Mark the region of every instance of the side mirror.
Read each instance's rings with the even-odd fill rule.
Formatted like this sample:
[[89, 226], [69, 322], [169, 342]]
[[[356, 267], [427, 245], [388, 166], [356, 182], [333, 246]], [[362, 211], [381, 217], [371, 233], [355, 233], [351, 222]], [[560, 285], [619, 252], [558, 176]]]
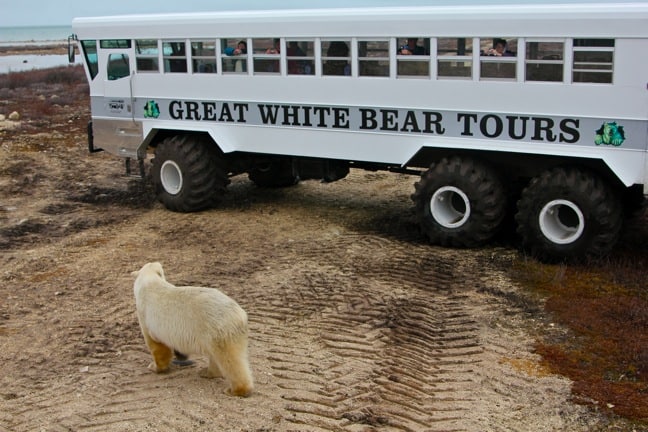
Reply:
[[76, 42], [78, 40], [76, 35], [75, 34], [68, 36], [68, 57], [69, 63], [74, 63], [75, 60]]

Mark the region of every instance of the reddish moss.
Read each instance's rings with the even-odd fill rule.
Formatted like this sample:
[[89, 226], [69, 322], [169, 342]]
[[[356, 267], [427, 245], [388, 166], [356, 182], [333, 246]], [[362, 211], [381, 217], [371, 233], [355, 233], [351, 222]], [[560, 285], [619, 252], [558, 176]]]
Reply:
[[648, 421], [648, 292], [647, 288], [648, 252], [645, 246], [648, 239], [648, 217], [646, 212], [635, 219], [614, 255], [604, 261], [578, 266], [558, 265], [546, 265], [531, 261], [519, 262], [513, 270], [513, 275], [523, 284], [542, 293], [546, 298], [545, 309], [556, 322], [569, 329], [568, 336], [547, 336], [536, 344], [536, 351], [543, 357], [545, 365], [555, 372], [568, 377], [574, 381], [573, 391], [576, 400], [595, 404], [604, 410], [609, 409], [616, 414], [627, 418], [644, 422]]

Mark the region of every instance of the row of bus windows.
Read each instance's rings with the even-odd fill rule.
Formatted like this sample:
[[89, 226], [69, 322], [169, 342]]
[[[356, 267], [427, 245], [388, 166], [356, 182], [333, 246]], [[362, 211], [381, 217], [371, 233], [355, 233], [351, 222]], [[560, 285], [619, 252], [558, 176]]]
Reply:
[[[101, 40], [101, 49], [130, 49], [134, 42], [136, 70], [143, 73], [248, 74], [272, 74], [377, 77], [458, 79], [473, 79], [476, 73], [480, 79], [565, 82], [566, 58], [570, 60], [571, 81], [578, 83], [612, 83], [614, 39], [523, 40], [498, 38], [438, 38], [404, 37], [388, 39], [362, 40], [346, 38], [332, 40], [314, 39], [233, 38], [189, 40], [158, 40], [154, 39], [122, 40]], [[129, 75], [128, 55], [124, 53], [108, 55], [108, 79], [115, 79]], [[96, 62], [96, 41], [82, 41], [88, 63]], [[519, 77], [518, 61], [524, 59], [523, 77]]]

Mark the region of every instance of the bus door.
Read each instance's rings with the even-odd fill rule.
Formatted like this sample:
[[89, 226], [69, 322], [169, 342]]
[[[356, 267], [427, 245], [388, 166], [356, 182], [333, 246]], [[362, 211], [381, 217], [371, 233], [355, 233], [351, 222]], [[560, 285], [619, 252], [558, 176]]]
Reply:
[[104, 70], [99, 72], [102, 74], [104, 82], [104, 100], [107, 105], [107, 115], [122, 118], [133, 118], [132, 81], [132, 56], [129, 51], [123, 50], [107, 49], [109, 50], [100, 50], [99, 57], [99, 64]]
[[120, 41], [101, 41], [98, 55], [99, 63], [99, 77], [103, 83], [103, 94], [102, 103], [93, 106], [93, 123], [94, 137], [97, 147], [107, 150], [111, 150], [128, 158], [138, 158], [137, 150], [142, 142], [142, 125], [134, 120], [134, 106], [132, 87], [132, 81], [134, 73], [134, 57], [129, 40], [127, 46], [105, 45], [109, 42], [115, 43]]

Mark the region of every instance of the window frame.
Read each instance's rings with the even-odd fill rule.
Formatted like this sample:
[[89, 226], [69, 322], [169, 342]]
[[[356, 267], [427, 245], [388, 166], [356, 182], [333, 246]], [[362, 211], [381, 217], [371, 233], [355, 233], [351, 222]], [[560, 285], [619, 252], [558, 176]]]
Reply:
[[[141, 39], [134, 39], [135, 51], [135, 65], [137, 73], [160, 73], [161, 39], [145, 38]], [[145, 42], [155, 42], [155, 53], [143, 53], [139, 52], [141, 48], [139, 44], [140, 41]], [[149, 68], [140, 68], [140, 60], [145, 61], [150, 61], [152, 66], [153, 65], [157, 66], [157, 69]], [[153, 44], [149, 47], [143, 47], [150, 50]]]
[[[356, 50], [356, 64], [359, 78], [392, 78], [391, 66], [392, 64], [393, 50], [395, 47], [394, 37], [388, 38], [366, 38], [356, 38], [355, 46]], [[385, 43], [387, 48], [387, 55], [374, 56], [366, 55], [360, 56], [361, 44], [367, 44], [370, 43]], [[363, 65], [367, 67], [369, 63], [377, 63], [378, 71], [386, 70], [386, 74], [369, 74], [363, 73]], [[377, 50], [378, 51], [385, 51], [384, 47]], [[382, 65], [380, 64], [386, 61], [386, 65]], [[367, 53], [370, 52], [367, 46]]]
[[[352, 49], [353, 47], [353, 40], [350, 36], [348, 39], [340, 37], [341, 38], [319, 38], [320, 48], [320, 59], [321, 77], [352, 77], [353, 59]], [[347, 56], [329, 56], [328, 52], [331, 48], [331, 43], [345, 43], [347, 50]], [[330, 70], [335, 67], [337, 69], [341, 70], [342, 73], [327, 73], [327, 69]], [[327, 63], [329, 62], [340, 62], [339, 64]], [[346, 61], [346, 64], [341, 63]]]
[[[430, 37], [420, 36], [409, 36], [405, 37], [396, 37], [395, 39], [397, 44], [395, 49], [396, 61], [396, 74], [395, 78], [400, 79], [430, 79], [432, 71], [431, 65], [430, 65], [432, 57], [431, 52], [432, 45]], [[423, 54], [410, 54], [406, 55], [397, 53], [401, 50], [398, 43], [400, 39], [410, 39], [415, 37], [417, 41], [422, 40], [423, 44], [422, 48], [424, 52]], [[425, 64], [425, 73], [423, 74], [412, 73], [414, 74], [401, 73], [401, 66], [415, 66], [418, 64]]]
[[[252, 42], [251, 38], [241, 37], [223, 37], [217, 39], [218, 48], [217, 49], [217, 58], [220, 58], [220, 74], [227, 75], [248, 75], [251, 68], [249, 67], [252, 63], [251, 56], [251, 49], [250, 49]], [[225, 52], [228, 48], [232, 48], [231, 45], [237, 46], [240, 41], [244, 41], [246, 45], [246, 53], [237, 55], [229, 55]]]
[[[280, 76], [284, 74], [285, 69], [283, 66], [282, 56], [285, 58], [285, 44], [283, 38], [267, 37], [256, 37], [251, 39], [252, 47], [252, 69], [253, 75], [268, 76]], [[259, 50], [264, 52], [257, 52], [256, 45], [257, 41], [269, 41], [272, 43], [265, 42], [265, 48], [259, 48]], [[279, 53], [267, 52], [270, 51], [275, 51], [275, 47], [278, 40], [279, 46]], [[260, 65], [269, 65], [261, 71]], [[248, 53], [251, 51], [248, 45]]]
[[[467, 37], [439, 37], [435, 38], [435, 60], [437, 71], [436, 79], [441, 80], [465, 80], [469, 81], [473, 80], [475, 68], [474, 69], [475, 59], [475, 54], [476, 38], [465, 36]], [[439, 55], [439, 42], [443, 39], [457, 39], [455, 40], [463, 39], [470, 42], [470, 49], [469, 54], [459, 55]], [[441, 75], [442, 68], [440, 63], [468, 63], [467, 69], [470, 73], [466, 76], [460, 75]], [[460, 49], [457, 46], [457, 51]]]
[[[495, 37], [491, 36], [485, 37], [483, 36], [478, 38], [479, 42], [479, 81], [508, 81], [513, 82], [518, 81], [519, 77], [518, 64], [518, 45], [523, 38], [517, 37]], [[511, 45], [511, 41], [515, 41], [516, 51], [508, 51], [515, 54], [512, 55], [496, 56], [485, 54], [483, 47], [485, 46], [482, 42], [487, 40], [490, 41], [487, 45], [493, 46], [497, 39], [504, 39], [507, 43], [507, 47]], [[497, 65], [497, 69], [504, 69], [499, 76], [485, 75], [483, 67]], [[508, 69], [513, 69], [513, 77], [508, 73]]]
[[[170, 73], [174, 74], [181, 73], [189, 73], [187, 42], [187, 39], [161, 39], [161, 50], [163, 69], [163, 73]], [[173, 51], [174, 47], [171, 44], [182, 44], [183, 48], [180, 54], [173, 53], [171, 54], [166, 54], [165, 49], [168, 45]], [[179, 65], [182, 70], [173, 70], [174, 64], [177, 68]]]
[[[285, 38], [286, 66], [285, 68], [287, 75], [308, 76], [316, 76], [316, 42], [315, 38]], [[304, 43], [311, 44], [311, 53], [304, 53], [304, 55], [289, 55], [290, 43]], [[298, 70], [303, 70], [304, 73], [299, 73]], [[306, 63], [310, 63], [310, 69], [308, 66]]]
[[[219, 39], [203, 38], [189, 39], [191, 74], [217, 74], [219, 70], [218, 61]], [[195, 47], [195, 44], [204, 44], [207, 43], [213, 43], [213, 52], [209, 53], [209, 49]], [[200, 66], [204, 66], [206, 67], [210, 64], [213, 69], [212, 71], [200, 70]], [[196, 62], [202, 62], [200, 64]]]
[[[524, 53], [524, 81], [531, 83], [541, 82], [544, 83], [561, 83], [565, 82], [565, 69], [567, 46], [565, 38], [528, 38], [523, 41], [525, 46]], [[541, 43], [552, 44], [561, 44], [561, 49], [562, 47], [560, 58], [556, 59], [530, 59], [529, 56], [533, 50], [531, 50], [529, 44], [543, 44]], [[529, 76], [529, 67], [534, 65], [540, 70], [544, 66], [548, 66], [555, 65], [560, 66], [560, 79], [556, 80], [536, 79], [531, 79]]]
[[[572, 38], [573, 43], [572, 52], [572, 63], [571, 80], [572, 84], [612, 85], [614, 83], [615, 73], [614, 75], [615, 61], [616, 38]], [[583, 61], [578, 61], [578, 53], [609, 53], [611, 58], [609, 62]], [[596, 81], [580, 79], [576, 79], [577, 74], [591, 74], [591, 76], [598, 76], [609, 75], [609, 80], [601, 81]], [[579, 45], [576, 41], [602, 41], [606, 41], [611, 42], [611, 45]], [[604, 65], [608, 67], [604, 69], [600, 68], [579, 68], [576, 64], [587, 65]]]

